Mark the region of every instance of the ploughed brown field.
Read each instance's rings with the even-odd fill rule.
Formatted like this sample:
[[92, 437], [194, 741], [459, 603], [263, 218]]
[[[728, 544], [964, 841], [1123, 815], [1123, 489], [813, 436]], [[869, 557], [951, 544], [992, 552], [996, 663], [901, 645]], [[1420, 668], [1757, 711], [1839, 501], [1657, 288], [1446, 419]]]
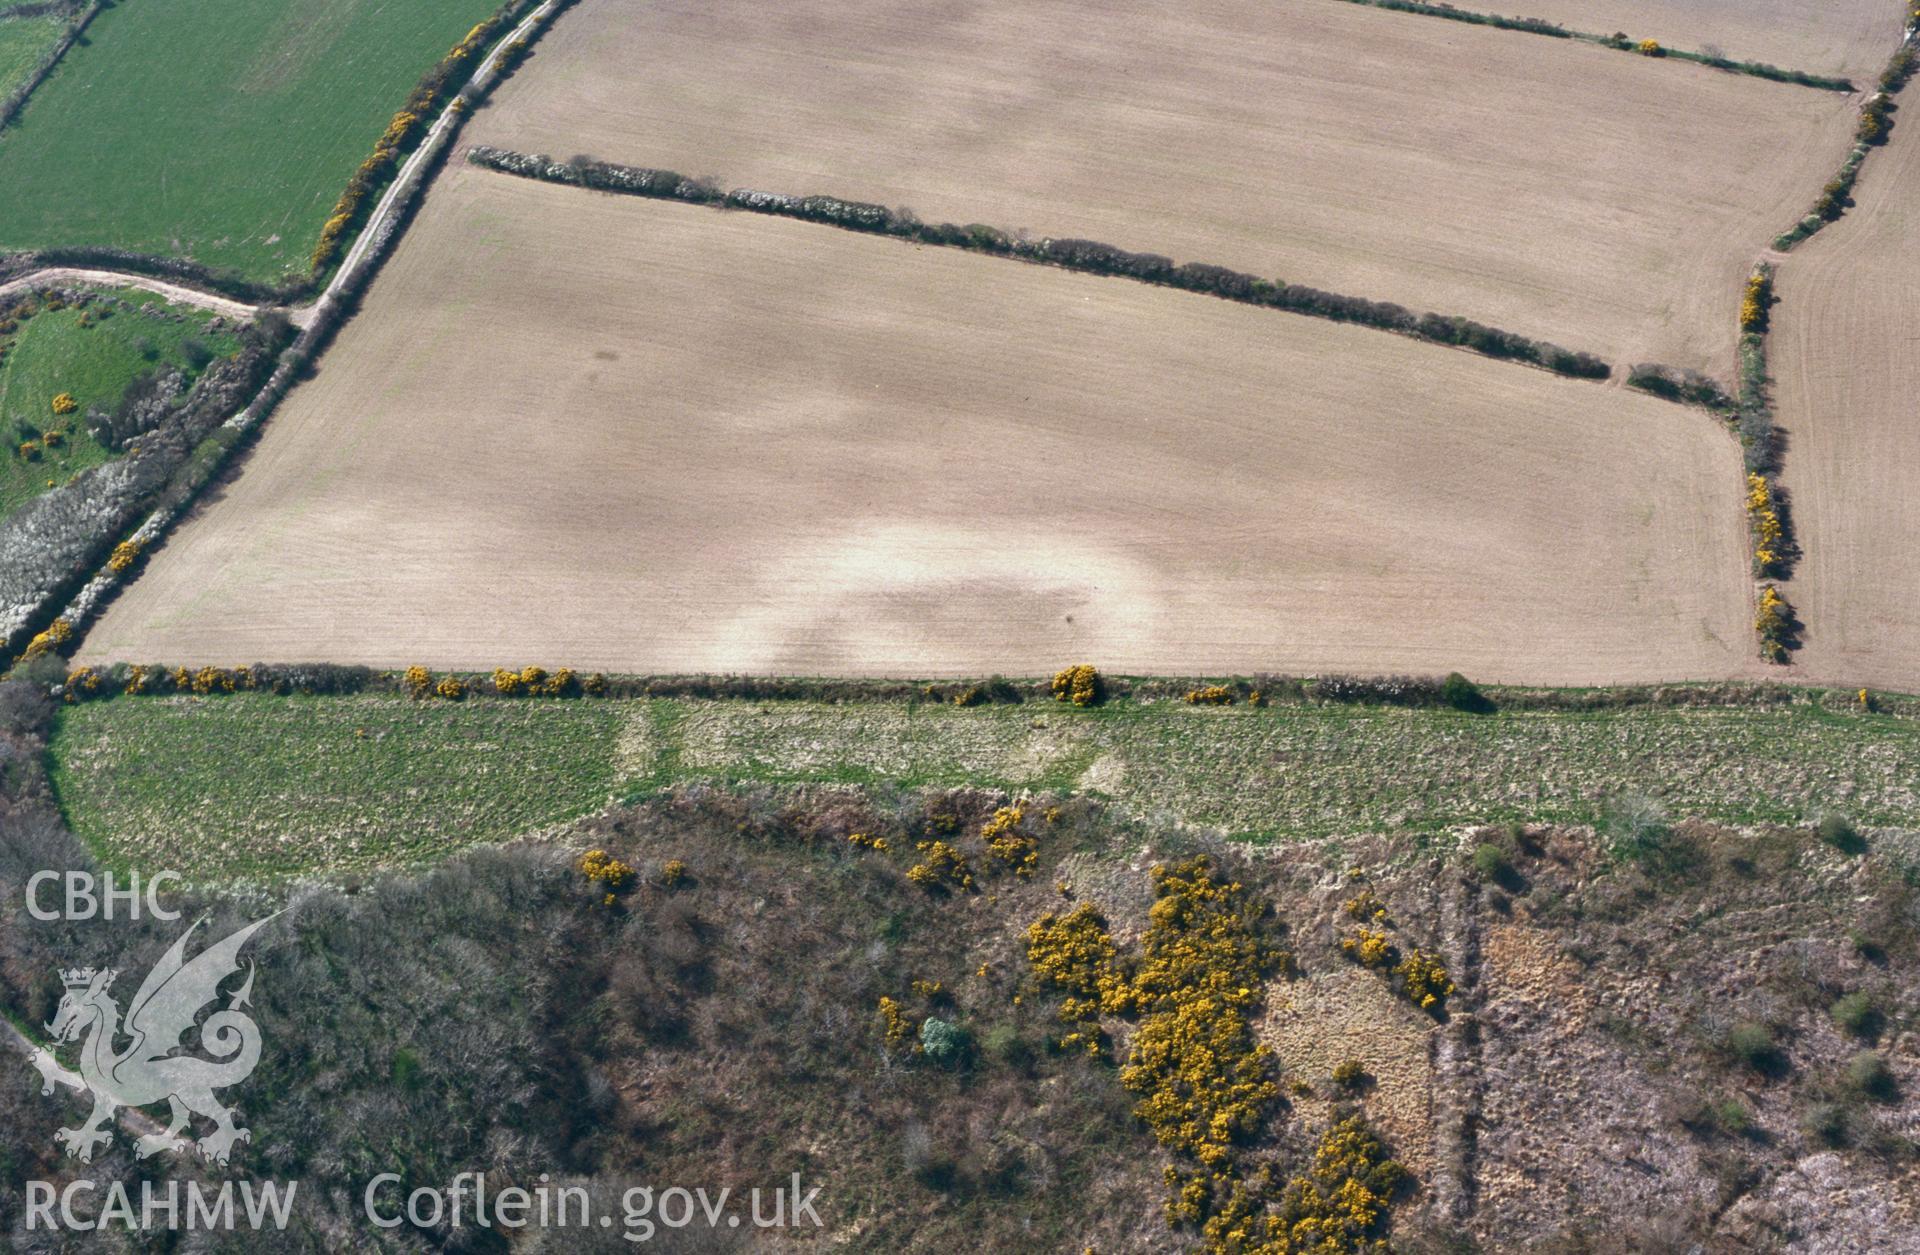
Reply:
[[1856, 204], [1847, 216], [1796, 249], [1779, 271], [1770, 345], [1779, 422], [1788, 435], [1784, 482], [1791, 494], [1794, 520], [1805, 555], [1788, 590], [1807, 627], [1796, 670], [1809, 679], [1920, 689], [1920, 251], [1920, 109], [1909, 103], [1888, 144], [1869, 158], [1854, 192]]
[[466, 668], [535, 663], [616, 670], [877, 674], [1043, 673], [1076, 659], [1130, 672], [1463, 670], [1489, 680], [1580, 683], [1718, 676], [1751, 657], [1737, 448], [1703, 414], [1629, 393], [1388, 335], [1135, 284], [770, 219], [531, 183], [454, 163], [442, 177], [355, 319], [270, 423], [236, 479], [184, 524], [88, 636], [83, 659], [231, 663], [299, 659]]
[[1805, 211], [1846, 150], [1855, 105], [1842, 95], [1632, 56], [1599, 47], [1322, 0], [1172, 5], [1085, 0], [969, 0], [939, 7], [896, 0], [801, 0], [774, 6], [735, 0], [603, 0], [568, 13], [472, 126], [471, 137], [510, 148], [666, 167], [774, 192], [833, 194], [911, 208], [926, 218], [1085, 238], [1477, 320], [1626, 363], [1650, 359], [1730, 375], [1740, 288], [1757, 250]]
[[1714, 51], [1733, 59], [1761, 62], [1820, 75], [1849, 77], [1864, 91], [1882, 68], [1900, 41], [1906, 7], [1902, 0], [1506, 0], [1491, 0], [1483, 5], [1461, 6], [1550, 20], [1572, 29], [1600, 34], [1626, 33], [1637, 42], [1650, 37], [1669, 47], [1695, 51]]

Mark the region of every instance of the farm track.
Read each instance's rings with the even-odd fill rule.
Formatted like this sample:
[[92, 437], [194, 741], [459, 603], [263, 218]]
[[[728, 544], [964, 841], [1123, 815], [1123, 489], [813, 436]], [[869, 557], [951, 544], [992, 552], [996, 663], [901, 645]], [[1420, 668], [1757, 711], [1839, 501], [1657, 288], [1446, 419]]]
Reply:
[[[425, 138], [402, 165], [364, 228], [359, 232], [324, 291], [311, 300], [296, 306], [277, 306], [270, 303], [252, 304], [176, 281], [106, 269], [52, 266], [0, 284], [0, 296], [53, 283], [104, 284], [136, 288], [235, 318], [251, 317], [267, 309], [283, 309], [296, 327], [311, 328], [331, 306], [338, 306], [349, 293], [362, 285], [371, 268], [365, 264], [394, 241], [396, 223], [425, 192], [430, 173], [423, 179], [422, 172], [444, 155], [453, 132], [461, 125], [461, 115], [450, 103], [434, 121]], [[504, 47], [524, 38], [552, 15], [560, 0], [551, 0], [528, 14], [512, 32], [496, 44], [470, 78], [468, 86], [491, 87]], [[1608, 385], [1617, 389], [1622, 381], [1617, 374]]]
[[[53, 284], [81, 284], [131, 287], [234, 317], [251, 318], [264, 311], [282, 308], [296, 327], [309, 328], [325, 308], [340, 301], [346, 292], [364, 280], [363, 265], [386, 242], [391, 225], [409, 206], [412, 196], [424, 191], [417, 178], [424, 166], [437, 159], [462, 115], [455, 106], [462, 93], [453, 93], [428, 131], [391, 180], [376, 207], [342, 259], [327, 287], [310, 301], [293, 306], [245, 302], [184, 283], [125, 271], [61, 266], [44, 267], [0, 284], [0, 297]], [[462, 88], [484, 90], [491, 86], [503, 49], [526, 38], [556, 11], [562, 0], [548, 0], [528, 14], [510, 33], [498, 40]]]
[[[137, 1108], [120, 1108], [117, 1112], [117, 1120], [121, 1128], [131, 1137], [153, 1136], [165, 1131], [159, 1121]], [[43, 1049], [28, 1038], [10, 1021], [0, 1017], [0, 1039], [14, 1046], [30, 1061]]]
[[[236, 318], [247, 319], [272, 306], [248, 303], [186, 285], [122, 271], [57, 266], [43, 268], [0, 284], [0, 299], [24, 291], [60, 285], [75, 285], [129, 287], [157, 294], [169, 300], [202, 308]], [[304, 327], [311, 321], [316, 304], [289, 309], [289, 316], [296, 325]]]

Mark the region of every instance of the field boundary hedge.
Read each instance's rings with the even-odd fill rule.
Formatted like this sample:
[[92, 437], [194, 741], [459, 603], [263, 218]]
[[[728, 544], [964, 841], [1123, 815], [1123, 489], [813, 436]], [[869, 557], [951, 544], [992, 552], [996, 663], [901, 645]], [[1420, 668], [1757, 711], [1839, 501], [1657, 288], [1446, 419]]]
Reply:
[[1667, 47], [1651, 39], [1636, 40], [1621, 31], [1606, 35], [1574, 29], [1539, 18], [1509, 17], [1421, 0], [1345, 0], [1347, 3], [1586, 43], [1657, 59], [1669, 59], [1704, 65], [1718, 70], [1822, 90], [1849, 93], [1856, 89], [1849, 78], [1818, 75], [1755, 61], [1735, 59], [1716, 54]]
[[1861, 106], [1853, 145], [1833, 178], [1824, 187], [1809, 213], [1791, 228], [1774, 239], [1771, 247], [1785, 253], [1842, 217], [1852, 204], [1851, 194], [1866, 159], [1873, 148], [1885, 145], [1894, 125], [1895, 98], [1920, 66], [1920, 6], [1916, 6], [1914, 17], [1876, 84], [1876, 89]]
[[[131, 517], [146, 517], [117, 547], [110, 542], [89, 548], [87, 560], [46, 595], [43, 608], [0, 638], [0, 651], [70, 653], [94, 618], [140, 570], [140, 564], [242, 450], [350, 313], [417, 205], [425, 185], [443, 163], [466, 113], [510, 71], [518, 57], [502, 57], [489, 61], [449, 100], [443, 118], [430, 126], [412, 169], [399, 168], [403, 182], [387, 192], [393, 204], [363, 245], [357, 244], [314, 306], [313, 318], [285, 348], [277, 348], [270, 369], [243, 394], [252, 397], [225, 419], [196, 434], [197, 442], [168, 466], [164, 482], [145, 491]], [[536, 38], [572, 0], [543, 0], [526, 20], [526, 41]], [[117, 563], [112, 554], [131, 553], [129, 560]], [[22, 645], [20, 641], [36, 628], [41, 629]]]
[[[790, 677], [714, 674], [603, 674], [539, 668], [488, 670], [394, 670], [330, 663], [262, 663], [232, 668], [120, 663], [84, 670], [96, 681], [72, 700], [102, 700], [122, 696], [208, 695], [241, 691], [307, 696], [382, 695], [429, 701], [582, 701], [620, 699], [953, 705], [965, 708], [1033, 704], [1062, 711], [1049, 678], [917, 679]], [[1583, 714], [1631, 709], [1773, 709], [1807, 705], [1838, 713], [1872, 713], [1920, 719], [1920, 695], [1767, 682], [1727, 681], [1612, 686], [1579, 690], [1528, 686], [1473, 686], [1485, 702], [1472, 712]], [[1113, 702], [1188, 705], [1187, 693], [1218, 688], [1235, 700], [1209, 704], [1296, 708], [1335, 706], [1407, 710], [1462, 709], [1440, 676], [1256, 673], [1250, 676], [1101, 676], [1103, 706]], [[523, 679], [509, 694], [497, 686], [502, 673]], [[458, 681], [456, 698], [438, 687], [447, 680]]]
[[[424, 75], [363, 164], [350, 179], [316, 245], [315, 261], [306, 276], [270, 284], [249, 279], [235, 269], [216, 269], [185, 258], [147, 254], [108, 246], [75, 245], [0, 254], [0, 281], [50, 267], [92, 267], [163, 279], [252, 304], [289, 306], [325, 294], [325, 280], [343, 249], [350, 247], [401, 166], [432, 124], [424, 112], [437, 102], [458, 100], [471, 107], [464, 88], [448, 93], [448, 86], [462, 69], [483, 61], [526, 15], [543, 7], [543, 0], [506, 0], [493, 15], [478, 25]], [[25, 101], [25, 88], [0, 109], [0, 129]], [[85, 20], [106, 6], [106, 0], [94, 0]], [[547, 14], [549, 21], [572, 1], [562, 0]], [[493, 63], [497, 73], [511, 69], [506, 59]], [[537, 27], [528, 34], [529, 43], [544, 27]], [[80, 32], [77, 26], [61, 49]]]
[[1774, 581], [1787, 581], [1801, 553], [1793, 535], [1789, 498], [1780, 481], [1781, 432], [1774, 423], [1767, 358], [1767, 339], [1773, 303], [1775, 267], [1761, 259], [1745, 280], [1739, 315], [1737, 396], [1730, 396], [1719, 382], [1699, 372], [1652, 364], [1635, 364], [1628, 373], [1627, 386], [1662, 398], [1707, 410], [1725, 424], [1742, 447], [1746, 517], [1756, 598], [1754, 628], [1762, 656], [1771, 663], [1785, 666], [1798, 643], [1801, 624]]
[[1179, 264], [1160, 254], [1132, 252], [1092, 240], [1047, 237], [1035, 241], [983, 224], [922, 223], [915, 215], [876, 204], [818, 195], [800, 197], [748, 189], [725, 191], [710, 181], [689, 178], [674, 171], [621, 165], [580, 157], [565, 162], [476, 143], [467, 150], [467, 161], [483, 168], [523, 178], [590, 189], [791, 218], [933, 246], [960, 248], [1105, 277], [1121, 277], [1255, 306], [1370, 327], [1503, 360], [1520, 362], [1574, 378], [1605, 380], [1612, 368], [1599, 357], [1484, 325], [1462, 317], [1429, 313], [1418, 315], [1404, 307], [1273, 280], [1198, 261]]
[[83, 7], [87, 0], [25, 0], [25, 2], [12, 4], [0, 4], [0, 20], [22, 19], [58, 15], [63, 13], [71, 15]]
[[[31, 95], [53, 70], [99, 12], [106, 8], [106, 0], [94, 0], [75, 13], [64, 34], [48, 51], [22, 84], [0, 102], [0, 133], [13, 122]], [[11, 9], [0, 9], [0, 19], [9, 19], [51, 15], [63, 11], [71, 11], [76, 7], [67, 3], [19, 5]]]

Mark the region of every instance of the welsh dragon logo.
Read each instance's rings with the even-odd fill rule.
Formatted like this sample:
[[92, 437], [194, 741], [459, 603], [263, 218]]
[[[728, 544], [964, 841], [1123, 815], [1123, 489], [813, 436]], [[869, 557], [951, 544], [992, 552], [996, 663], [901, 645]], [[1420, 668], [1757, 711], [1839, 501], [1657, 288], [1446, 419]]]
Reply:
[[[166, 1102], [171, 1110], [167, 1128], [135, 1139], [135, 1155], [143, 1160], [158, 1152], [196, 1150], [210, 1162], [226, 1164], [235, 1143], [252, 1141], [249, 1130], [235, 1126], [234, 1112], [215, 1097], [215, 1091], [241, 1083], [252, 1073], [260, 1056], [260, 1032], [247, 1013], [255, 974], [249, 961], [245, 982], [198, 1029], [199, 1045], [212, 1059], [177, 1053], [202, 1010], [218, 1001], [220, 985], [239, 970], [238, 952], [272, 916], [239, 930], [187, 961], [186, 944], [205, 919], [190, 926], [149, 972], [123, 1015], [110, 991], [119, 973], [113, 969], [82, 968], [60, 972], [67, 990], [47, 1031], [57, 1047], [82, 1039], [77, 1074], [64, 1068], [49, 1049], [34, 1049], [29, 1058], [43, 1078], [42, 1094], [52, 1094], [56, 1085], [92, 1094], [92, 1115], [78, 1127], [59, 1130], [55, 1138], [69, 1156], [86, 1163], [113, 1138], [112, 1125], [118, 1112]], [[214, 1131], [192, 1143], [183, 1136], [195, 1114], [215, 1123]]]

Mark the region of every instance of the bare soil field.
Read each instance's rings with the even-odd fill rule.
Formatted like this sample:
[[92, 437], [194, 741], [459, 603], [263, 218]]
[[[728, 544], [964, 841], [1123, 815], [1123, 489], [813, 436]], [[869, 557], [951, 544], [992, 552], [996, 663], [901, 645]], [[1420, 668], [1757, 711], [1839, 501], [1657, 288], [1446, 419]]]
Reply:
[[457, 164], [441, 180], [355, 320], [273, 419], [236, 481], [181, 529], [91, 633], [83, 658], [237, 663], [297, 659], [466, 667], [537, 662], [613, 670], [877, 674], [1043, 673], [1081, 657], [1124, 671], [1463, 669], [1487, 679], [1581, 683], [1725, 675], [1749, 655], [1736, 449], [1729, 435], [1693, 411], [1389, 335], [1185, 294], [776, 220], [530, 183]]
[[1798, 668], [1810, 679], [1920, 689], [1920, 376], [1920, 165], [1920, 122], [1902, 122], [1887, 147], [1867, 161], [1849, 215], [1800, 247], [1779, 270], [1769, 354], [1777, 377], [1777, 419], [1789, 436], [1784, 474], [1804, 555], [1789, 592], [1807, 626]]
[[1096, 240], [1473, 319], [1599, 354], [1620, 365], [1646, 359], [1730, 374], [1738, 293], [1755, 249], [1802, 214], [1845, 151], [1854, 111], [1843, 96], [1691, 67], [1656, 64], [1597, 47], [1334, 3], [1119, 6], [1087, 0], [978, 0], [938, 8], [896, 2], [803, 0], [774, 8], [732, 0], [603, 0], [563, 16], [531, 62], [475, 120], [472, 138], [510, 148], [660, 166], [780, 193], [828, 193], [912, 208], [924, 217]]
[[1764, 62], [1815, 74], [1851, 77], [1863, 89], [1880, 70], [1899, 42], [1906, 6], [1899, 0], [1669, 0], [1490, 0], [1484, 10], [1508, 15], [1543, 18], [1577, 30], [1601, 34], [1625, 32], [1636, 41], [1652, 37], [1667, 46], [1692, 51], [1716, 51], [1732, 59]]

